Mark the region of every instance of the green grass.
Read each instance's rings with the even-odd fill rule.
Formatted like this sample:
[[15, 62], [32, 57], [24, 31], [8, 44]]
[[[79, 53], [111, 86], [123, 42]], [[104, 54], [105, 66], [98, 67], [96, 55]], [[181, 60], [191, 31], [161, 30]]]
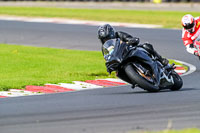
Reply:
[[[23, 88], [27, 85], [43, 85], [46, 83], [69, 83], [73, 81], [79, 81], [92, 80], [96, 79], [103, 78], [115, 77], [115, 72], [110, 75], [106, 72], [105, 61], [100, 51], [87, 51], [71, 50], [63, 49], [47, 48], [26, 46], [16, 45], [0, 44], [0, 90], [5, 90], [13, 88], [19, 89]], [[171, 63], [174, 61], [170, 61]]]
[[[46, 83], [58, 83], [63, 82], [65, 83], [73, 81], [82, 81], [95, 79], [109, 77], [108, 73], [106, 71], [105, 62], [101, 53], [96, 51], [86, 51], [70, 50], [62, 49], [46, 48], [42, 48], [26, 46], [8, 45], [4, 44], [0, 44], [0, 90], [6, 90], [12, 88], [23, 88], [27, 85], [42, 85]], [[112, 74], [111, 77], [115, 77]]]
[[189, 13], [195, 16], [199, 16], [199, 12], [191, 12], [171, 11], [140, 11], [132, 10], [102, 9], [83, 9], [55, 8], [35, 7], [0, 7], [0, 15], [13, 15], [17, 16], [38, 17], [45, 17], [66, 18], [72, 19], [89, 20], [105, 21], [118, 22], [126, 22], [131, 23], [148, 24], [152, 24], [163, 25], [165, 29], [166, 28], [181, 28], [181, 19], [184, 14]]

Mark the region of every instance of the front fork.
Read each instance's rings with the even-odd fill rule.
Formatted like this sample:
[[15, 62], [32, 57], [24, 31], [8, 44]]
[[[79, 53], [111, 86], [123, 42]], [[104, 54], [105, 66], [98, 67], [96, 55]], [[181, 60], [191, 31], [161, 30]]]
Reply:
[[165, 88], [165, 87], [174, 85], [174, 81], [172, 76], [172, 72], [175, 68], [174, 64], [175, 66], [174, 62], [172, 65], [169, 64], [163, 68], [162, 76], [161, 77], [160, 84], [161, 88]]

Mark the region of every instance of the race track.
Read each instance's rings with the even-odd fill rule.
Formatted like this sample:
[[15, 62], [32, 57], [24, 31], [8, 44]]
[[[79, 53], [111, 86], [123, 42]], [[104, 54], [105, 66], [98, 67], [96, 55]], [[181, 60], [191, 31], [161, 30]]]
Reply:
[[[153, 43], [156, 50], [167, 58], [180, 60], [196, 66], [197, 70], [193, 73], [183, 77], [184, 85], [181, 91], [172, 92], [170, 91], [164, 91], [157, 93], [149, 93], [138, 88], [132, 90], [130, 86], [124, 86], [74, 92], [51, 94], [47, 95], [6, 98], [0, 99], [0, 133], [54, 133], [56, 132], [63, 133], [123, 133], [132, 130], [155, 130], [166, 129], [168, 127], [175, 129], [194, 127], [200, 128], [200, 89], [199, 85], [200, 73], [200, 61], [192, 55], [191, 55], [186, 52], [181, 40], [181, 30], [155, 29], [129, 28], [116, 27], [116, 29], [125, 31], [141, 38], [142, 43], [146, 41]], [[46, 47], [88, 50], [95, 50], [100, 51], [100, 44], [96, 37], [97, 26], [75, 25], [68, 25], [44, 23], [32, 23], [9, 21], [0, 21], [0, 43], [19, 44]]]

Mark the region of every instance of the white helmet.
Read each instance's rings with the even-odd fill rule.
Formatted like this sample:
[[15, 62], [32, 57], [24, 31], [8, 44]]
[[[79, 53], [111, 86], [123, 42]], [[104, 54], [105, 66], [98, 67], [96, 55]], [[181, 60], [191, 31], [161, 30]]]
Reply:
[[195, 27], [196, 25], [195, 20], [193, 16], [189, 14], [188, 14], [184, 16], [183, 17], [181, 23], [182, 21], [182, 25], [184, 28], [185, 29], [189, 32], [192, 33], [195, 31]]

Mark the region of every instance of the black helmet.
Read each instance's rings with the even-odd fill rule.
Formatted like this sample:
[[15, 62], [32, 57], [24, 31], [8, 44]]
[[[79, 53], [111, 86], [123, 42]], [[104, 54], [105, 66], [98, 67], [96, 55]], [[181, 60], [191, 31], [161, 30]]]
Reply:
[[99, 27], [98, 29], [98, 33], [96, 34], [98, 34], [98, 38], [100, 39], [102, 43], [104, 43], [108, 40], [110, 39], [114, 39], [115, 37], [115, 30], [111, 25], [107, 24], [104, 25]]

